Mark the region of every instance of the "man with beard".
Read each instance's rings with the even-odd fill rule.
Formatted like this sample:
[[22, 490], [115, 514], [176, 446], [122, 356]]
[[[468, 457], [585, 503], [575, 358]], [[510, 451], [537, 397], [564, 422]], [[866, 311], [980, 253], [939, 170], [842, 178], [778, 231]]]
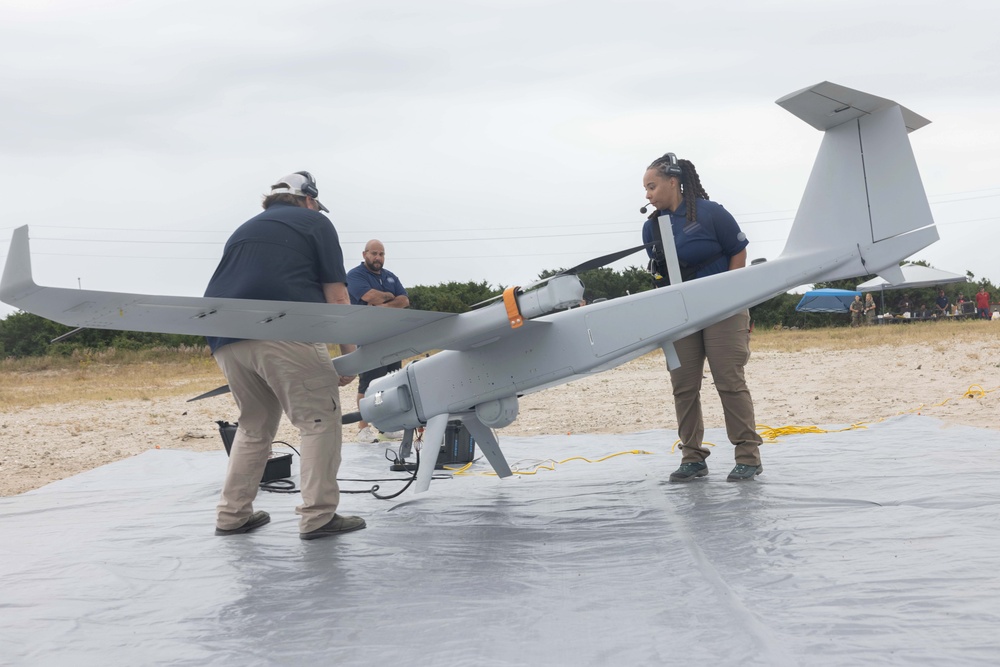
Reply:
[[[231, 448], [227, 472], [217, 510], [215, 535], [228, 536], [251, 532], [271, 522], [268, 512], [252, 508], [283, 412], [299, 430], [301, 451], [301, 503], [298, 507], [300, 539], [313, 540], [364, 528], [367, 523], [359, 517], [338, 515], [340, 493], [337, 476], [341, 461], [342, 439], [342, 415], [339, 387], [353, 382], [353, 376], [340, 376], [332, 365], [326, 344], [208, 337], [211, 352], [226, 378], [239, 411], [238, 425]], [[349, 301], [339, 237], [330, 219], [321, 213], [329, 210], [319, 202], [317, 183], [308, 171], [299, 171], [279, 179], [262, 200], [263, 211], [237, 228], [227, 242], [220, 262], [204, 294], [209, 297], [344, 304]], [[340, 345], [341, 354], [353, 352], [355, 345]]]
[[[351, 303], [355, 305], [369, 305], [378, 307], [405, 308], [409, 306], [408, 294], [396, 275], [384, 268], [385, 252], [383, 244], [378, 239], [372, 239], [367, 243], [363, 252], [363, 262], [347, 273], [347, 284]], [[357, 399], [361, 400], [373, 380], [401, 368], [401, 361], [360, 373]], [[362, 420], [359, 424], [358, 442], [365, 443], [378, 442], [379, 431]]]

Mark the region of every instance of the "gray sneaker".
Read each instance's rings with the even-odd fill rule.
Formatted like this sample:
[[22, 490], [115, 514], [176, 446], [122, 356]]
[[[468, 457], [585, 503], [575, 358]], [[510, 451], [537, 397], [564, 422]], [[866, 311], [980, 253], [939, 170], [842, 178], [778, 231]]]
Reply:
[[706, 463], [702, 462], [690, 462], [688, 463], [682, 463], [669, 477], [669, 482], [685, 482], [690, 481], [698, 477], [706, 476], [709, 472]]
[[216, 536], [223, 536], [241, 534], [252, 531], [270, 522], [270, 517], [268, 513], [264, 511], [255, 511], [243, 525], [236, 528], [227, 530], [216, 528], [215, 533]]
[[322, 538], [365, 528], [367, 523], [361, 518], [354, 516], [346, 516], [335, 514], [333, 518], [325, 525], [312, 531], [305, 533], [300, 533], [300, 538], [304, 540], [310, 540]]
[[754, 466], [743, 464], [737, 464], [727, 477], [727, 481], [735, 482], [742, 481], [752, 481], [755, 477], [763, 472], [763, 465]]

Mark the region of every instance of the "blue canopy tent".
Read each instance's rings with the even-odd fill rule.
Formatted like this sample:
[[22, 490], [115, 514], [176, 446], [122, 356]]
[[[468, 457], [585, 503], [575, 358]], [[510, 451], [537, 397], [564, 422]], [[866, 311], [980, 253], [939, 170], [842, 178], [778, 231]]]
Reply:
[[796, 307], [797, 312], [842, 313], [847, 313], [850, 309], [850, 305], [854, 300], [855, 296], [860, 296], [861, 292], [839, 289], [817, 289], [806, 292]]

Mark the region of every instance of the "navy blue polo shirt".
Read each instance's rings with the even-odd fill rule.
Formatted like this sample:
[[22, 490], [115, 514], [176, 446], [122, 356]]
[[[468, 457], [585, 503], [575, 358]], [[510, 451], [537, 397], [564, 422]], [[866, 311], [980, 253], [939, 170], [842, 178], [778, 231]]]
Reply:
[[[732, 215], [721, 205], [710, 200], [696, 199], [697, 221], [691, 224], [686, 218], [686, 210], [687, 200], [685, 199], [677, 210], [670, 214], [671, 226], [678, 258], [682, 266], [695, 266], [721, 253], [722, 256], [703, 267], [695, 275], [695, 279], [728, 271], [730, 258], [738, 254], [747, 246], [749, 242]], [[642, 231], [643, 242], [648, 244], [654, 240], [653, 225], [659, 224], [655, 216], [644, 223]], [[648, 247], [647, 252], [651, 258], [653, 254], [652, 248]]]
[[[306, 208], [276, 203], [240, 226], [227, 241], [222, 258], [205, 291], [205, 297], [215, 297], [326, 303], [322, 284], [347, 282], [338, 235], [331, 221], [321, 213]], [[213, 354], [219, 347], [240, 339], [208, 337]]]
[[367, 305], [360, 297], [372, 289], [393, 294], [395, 297], [408, 294], [396, 275], [384, 268], [377, 274], [369, 270], [363, 261], [360, 264], [349, 271], [347, 275], [347, 284], [351, 302], [355, 305]]

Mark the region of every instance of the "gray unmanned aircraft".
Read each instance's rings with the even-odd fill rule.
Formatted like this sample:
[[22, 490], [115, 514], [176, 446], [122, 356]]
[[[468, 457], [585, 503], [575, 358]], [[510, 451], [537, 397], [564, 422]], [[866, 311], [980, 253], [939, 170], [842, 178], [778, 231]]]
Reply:
[[[824, 81], [779, 99], [776, 103], [825, 134], [785, 247], [777, 259], [683, 283], [673, 244], [666, 244], [669, 286], [577, 308], [585, 289], [579, 278], [566, 272], [532, 286], [507, 288], [502, 298], [477, 310], [458, 314], [326, 304], [130, 294], [38, 286], [32, 279], [27, 225], [15, 230], [0, 287], [0, 301], [69, 326], [252, 339], [357, 344], [358, 350], [333, 360], [338, 373], [349, 375], [436, 350], [441, 351], [373, 382], [358, 407], [364, 419], [384, 431], [405, 430], [408, 444], [416, 427], [425, 427], [424, 442], [441, 443], [449, 421], [461, 419], [500, 478], [512, 475], [493, 430], [509, 425], [518, 417], [518, 397], [613, 368], [659, 348], [671, 369], [679, 365], [672, 341], [802, 284], [877, 274], [891, 284], [903, 281], [899, 262], [939, 239], [907, 135], [930, 122], [892, 101]], [[417, 474], [417, 492], [429, 488], [437, 453], [422, 458]], [[658, 220], [664, 239], [671, 232], [667, 215]]]

